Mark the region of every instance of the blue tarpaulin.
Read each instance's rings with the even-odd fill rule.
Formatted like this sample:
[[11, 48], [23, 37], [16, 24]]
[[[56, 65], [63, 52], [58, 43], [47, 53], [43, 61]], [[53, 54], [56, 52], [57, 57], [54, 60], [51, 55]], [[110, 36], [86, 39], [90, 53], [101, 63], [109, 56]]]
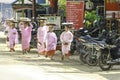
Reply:
[[39, 4], [40, 3], [46, 3], [46, 0], [37, 0]]

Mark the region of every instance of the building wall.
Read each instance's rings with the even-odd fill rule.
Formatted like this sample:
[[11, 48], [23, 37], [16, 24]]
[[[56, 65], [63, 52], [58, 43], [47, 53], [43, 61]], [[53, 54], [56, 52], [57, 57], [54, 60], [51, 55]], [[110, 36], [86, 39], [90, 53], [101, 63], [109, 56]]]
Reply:
[[3, 21], [7, 18], [11, 18], [13, 14], [12, 6], [9, 4], [4, 3], [0, 3], [0, 7], [1, 17], [0, 17], [2, 20]]

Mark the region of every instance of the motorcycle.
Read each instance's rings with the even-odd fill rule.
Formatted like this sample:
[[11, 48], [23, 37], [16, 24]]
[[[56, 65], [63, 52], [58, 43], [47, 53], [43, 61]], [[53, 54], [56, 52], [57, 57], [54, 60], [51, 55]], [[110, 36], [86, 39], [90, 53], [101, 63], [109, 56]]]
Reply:
[[99, 41], [95, 39], [92, 37], [88, 36], [87, 41], [89, 42], [85, 43], [86, 49], [86, 54], [85, 59], [87, 64], [91, 66], [96, 66], [98, 64], [98, 60], [100, 53], [101, 46], [103, 46], [103, 44], [106, 44], [105, 41]]
[[85, 45], [83, 45], [84, 39], [81, 38], [82, 35], [84, 35], [84, 29], [81, 29], [74, 32], [76, 46], [76, 51], [79, 55], [79, 59], [84, 63], [86, 63], [86, 60], [85, 59], [87, 50]]
[[84, 63], [86, 63], [91, 66], [96, 66], [98, 62], [98, 58], [100, 51], [99, 52], [100, 48], [100, 47], [101, 46], [97, 45], [102, 43], [102, 41], [97, 41], [93, 39], [95, 38], [93, 38], [88, 35], [84, 36], [79, 38], [81, 39], [77, 42], [76, 40], [77, 44], [77, 51], [79, 54], [79, 59]]
[[[84, 63], [86, 63], [91, 66], [96, 66], [98, 62], [98, 56], [99, 50], [98, 41], [94, 39], [94, 38], [87, 34], [87, 31], [83, 29], [79, 30], [80, 31], [76, 34], [78, 34], [78, 33], [82, 35], [77, 35], [75, 36], [80, 37], [76, 39], [76, 47], [77, 51], [79, 54], [79, 59]], [[100, 44], [100, 41], [99, 42]]]
[[37, 31], [38, 27], [36, 23], [34, 21], [32, 24], [33, 25], [32, 32], [31, 34], [33, 35], [31, 37], [30, 48], [37, 48]]
[[116, 44], [114, 45], [108, 45], [104, 47], [101, 49], [101, 53], [99, 57], [99, 66], [101, 69], [105, 71], [106, 70], [110, 70], [111, 69], [113, 65], [120, 65], [120, 36], [117, 40], [116, 38]]

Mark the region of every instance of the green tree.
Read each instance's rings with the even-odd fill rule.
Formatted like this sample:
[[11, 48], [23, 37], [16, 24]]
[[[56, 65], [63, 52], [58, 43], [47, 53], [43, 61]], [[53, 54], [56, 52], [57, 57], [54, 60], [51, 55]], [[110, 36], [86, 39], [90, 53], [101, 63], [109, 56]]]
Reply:
[[[24, 4], [24, 0], [18, 0], [21, 5], [23, 6]], [[22, 10], [22, 17], [24, 17], [24, 10]]]
[[18, 0], [20, 4], [21, 2], [23, 6], [24, 3], [24, 0]]
[[92, 27], [95, 21], [97, 21], [97, 18], [99, 22], [100, 17], [96, 15], [96, 11], [94, 10], [90, 12], [89, 11], [85, 11], [85, 18], [86, 22], [85, 23], [85, 27], [88, 28]]
[[62, 16], [61, 14], [62, 17], [66, 16], [66, 0], [58, 0], [59, 6], [59, 10], [63, 10], [64, 12]]

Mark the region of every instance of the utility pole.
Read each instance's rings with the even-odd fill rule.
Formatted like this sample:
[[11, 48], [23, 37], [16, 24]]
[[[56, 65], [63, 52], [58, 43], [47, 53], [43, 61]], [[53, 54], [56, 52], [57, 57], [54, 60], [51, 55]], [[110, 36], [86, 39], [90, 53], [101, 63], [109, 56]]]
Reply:
[[32, 0], [32, 16], [34, 21], [36, 21], [36, 0]]

